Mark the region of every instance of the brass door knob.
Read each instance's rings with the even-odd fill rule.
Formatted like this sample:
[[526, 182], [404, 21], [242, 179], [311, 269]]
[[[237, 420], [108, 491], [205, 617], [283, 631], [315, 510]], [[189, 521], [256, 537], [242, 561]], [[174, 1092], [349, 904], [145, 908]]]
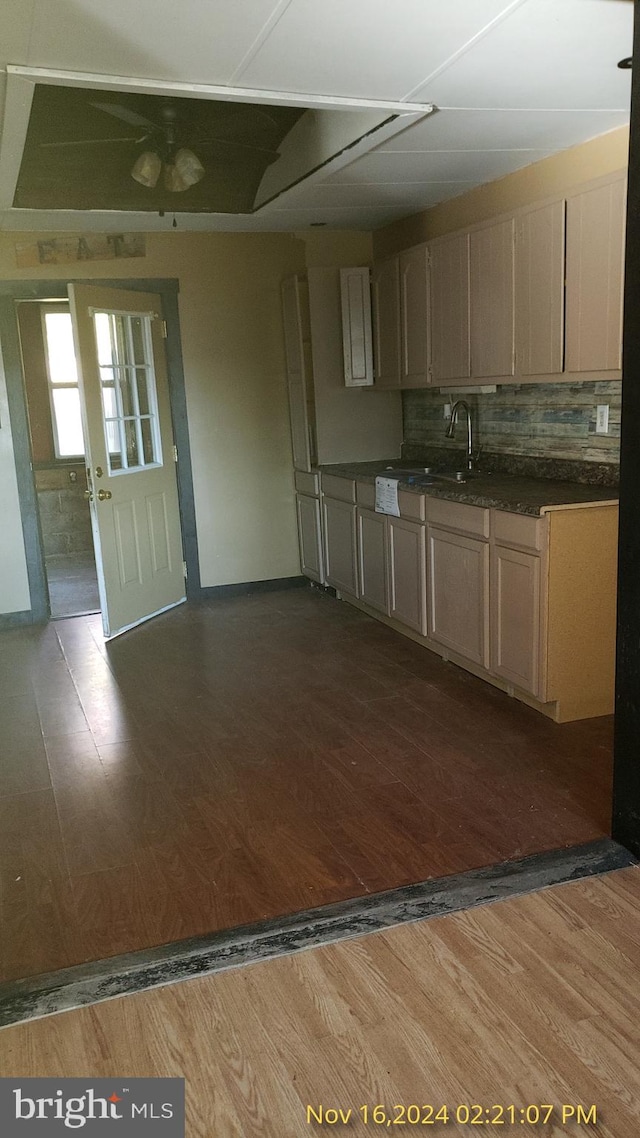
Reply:
[[112, 498], [112, 493], [107, 490], [99, 489], [97, 493], [97, 497], [99, 501], [104, 501]]
[[87, 500], [92, 501], [93, 499], [93, 494], [91, 490], [90, 489], [86, 489], [83, 496]]

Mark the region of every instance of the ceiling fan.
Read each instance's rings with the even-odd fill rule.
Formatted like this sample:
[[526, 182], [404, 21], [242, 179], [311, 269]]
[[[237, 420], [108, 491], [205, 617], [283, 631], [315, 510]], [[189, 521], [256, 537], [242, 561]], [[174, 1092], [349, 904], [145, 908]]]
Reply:
[[[178, 111], [175, 103], [168, 99], [163, 101], [160, 110], [160, 121], [154, 121], [124, 105], [108, 102], [91, 102], [89, 105], [133, 127], [143, 128], [144, 133], [138, 136], [46, 142], [40, 143], [42, 147], [53, 148], [132, 143], [151, 144], [138, 155], [130, 171], [132, 178], [142, 185], [151, 189], [155, 188], [162, 173], [164, 189], [171, 192], [183, 192], [200, 181], [206, 175], [205, 167], [193, 150], [181, 143]], [[278, 123], [267, 111], [252, 105], [224, 103], [216, 105], [217, 127], [232, 134], [240, 127], [252, 126], [255, 132], [256, 119], [260, 121], [263, 130], [267, 125], [267, 133], [278, 130]], [[214, 137], [188, 139], [199, 148], [217, 146], [236, 152], [236, 162], [243, 152], [253, 152], [265, 167], [278, 160], [279, 152], [270, 147], [232, 138]], [[227, 123], [217, 109], [223, 105], [227, 112]]]

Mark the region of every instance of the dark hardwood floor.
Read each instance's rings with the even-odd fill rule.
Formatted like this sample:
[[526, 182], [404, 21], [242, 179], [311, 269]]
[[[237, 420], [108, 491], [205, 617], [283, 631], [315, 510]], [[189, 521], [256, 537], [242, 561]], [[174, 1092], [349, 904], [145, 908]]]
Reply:
[[59, 621], [42, 628], [7, 632], [0, 637], [0, 979], [20, 977], [582, 841], [608, 834], [611, 793], [612, 720], [606, 718], [559, 726], [352, 608], [308, 588], [223, 599], [175, 610], [105, 646], [96, 616]]

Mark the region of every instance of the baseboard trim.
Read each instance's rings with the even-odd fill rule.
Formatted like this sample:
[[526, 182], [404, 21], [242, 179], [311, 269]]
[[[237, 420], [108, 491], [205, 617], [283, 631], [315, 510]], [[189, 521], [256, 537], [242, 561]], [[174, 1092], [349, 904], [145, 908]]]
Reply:
[[0, 1026], [6, 1026], [235, 967], [248, 965], [348, 938], [354, 938], [402, 924], [445, 915], [638, 864], [636, 857], [608, 837], [577, 846], [549, 851], [516, 860], [345, 901], [234, 929], [227, 930], [20, 980], [0, 984]]
[[226, 585], [201, 587], [198, 599], [203, 600], [220, 598], [228, 596], [239, 596], [254, 593], [267, 592], [302, 587], [310, 585], [310, 581], [305, 577], [301, 575], [290, 577], [280, 578], [249, 582], [235, 583]]
[[37, 620], [36, 615], [33, 610], [24, 610], [5, 614], [0, 614], [0, 632], [41, 622]]

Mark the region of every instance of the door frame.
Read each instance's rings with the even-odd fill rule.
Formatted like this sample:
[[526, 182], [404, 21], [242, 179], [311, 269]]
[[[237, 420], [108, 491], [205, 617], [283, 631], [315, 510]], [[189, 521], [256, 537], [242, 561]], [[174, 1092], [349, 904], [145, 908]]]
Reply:
[[[21, 615], [21, 623], [43, 623], [50, 619], [44, 550], [32, 462], [26, 391], [16, 309], [16, 301], [68, 300], [68, 279], [49, 280], [17, 280], [0, 282], [0, 343], [4, 365], [31, 603], [31, 611]], [[161, 295], [163, 315], [167, 327], [166, 350], [173, 432], [178, 455], [176, 468], [184, 560], [187, 567], [186, 591], [188, 600], [200, 599], [202, 592], [199, 563], [192, 470], [178, 304], [179, 281], [171, 278], [138, 278], [128, 279], [82, 278], [80, 283], [112, 288], [155, 293]]]

